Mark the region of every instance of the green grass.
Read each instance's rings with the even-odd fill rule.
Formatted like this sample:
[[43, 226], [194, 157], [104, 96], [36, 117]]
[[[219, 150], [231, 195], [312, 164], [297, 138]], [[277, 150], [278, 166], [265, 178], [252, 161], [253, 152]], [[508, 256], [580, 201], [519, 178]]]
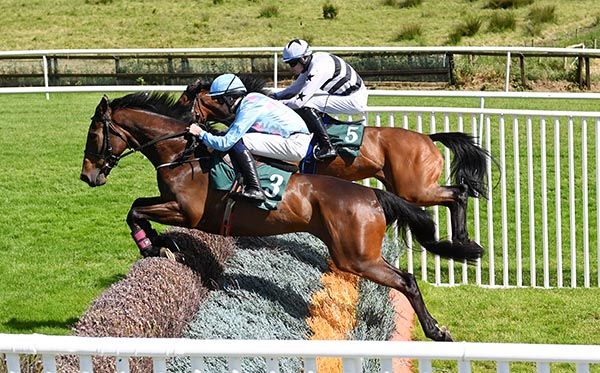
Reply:
[[2, 210], [0, 217], [0, 252], [3, 258], [0, 267], [3, 279], [0, 283], [0, 331], [14, 333], [32, 333], [65, 334], [94, 298], [108, 286], [126, 274], [137, 255], [124, 220], [131, 203], [135, 197], [154, 193], [156, 189], [153, 169], [137, 155], [123, 161], [111, 176], [111, 184], [104, 188], [92, 189], [79, 180], [83, 151], [89, 120], [101, 95], [53, 95], [51, 101], [46, 101], [43, 95], [26, 95], [18, 96], [0, 95], [0, 145], [3, 165], [0, 171], [0, 191]]
[[[135, 197], [156, 195], [155, 173], [149, 163], [137, 155], [124, 159], [111, 174], [107, 185], [92, 189], [79, 180], [85, 138], [90, 118], [101, 96], [99, 94], [52, 94], [49, 102], [41, 94], [0, 96], [0, 162], [0, 192], [3, 212], [0, 216], [0, 252], [3, 257], [0, 266], [3, 280], [0, 284], [0, 333], [30, 333], [65, 334], [94, 298], [108, 286], [121, 278], [139, 256], [124, 219]], [[458, 340], [476, 341], [572, 343], [599, 343], [597, 303], [600, 289], [483, 289], [472, 286], [438, 288], [422, 283], [425, 299], [433, 315], [444, 325], [448, 325]], [[486, 107], [529, 107], [555, 109], [592, 110], [594, 102], [584, 101], [488, 99]], [[418, 105], [479, 106], [478, 99], [390, 98], [371, 98], [370, 105]], [[415, 338], [424, 339], [418, 328]], [[112, 99], [123, 94], [108, 94]]]
[[[261, 17], [261, 12], [273, 2], [240, 0], [224, 1], [177, 0], [169, 2], [151, 0], [142, 2], [131, 0], [65, 0], [41, 1], [4, 0], [0, 4], [1, 13], [14, 15], [3, 20], [3, 31], [0, 35], [0, 44], [3, 50], [85, 48], [217, 47], [270, 46], [281, 47], [295, 36], [310, 39], [314, 45], [365, 46], [400, 45], [443, 45], [460, 15], [468, 14], [486, 20], [497, 10], [486, 6], [486, 1], [449, 0], [442, 2], [425, 1], [415, 6], [404, 8], [387, 5], [404, 2], [367, 1], [351, 0], [333, 3], [337, 11], [334, 23], [323, 17], [323, 1], [277, 2], [277, 17]], [[600, 3], [595, 0], [554, 1], [556, 22], [544, 26], [544, 32], [534, 40], [536, 45], [564, 46], [562, 40], [574, 35], [576, 29], [583, 29], [593, 24], [600, 11]], [[531, 7], [542, 4], [538, 1], [513, 8], [517, 24], [517, 29], [500, 33], [481, 32], [461, 40], [466, 45], [531, 45], [532, 39], [522, 31]], [[423, 36], [417, 40], [396, 40], [397, 29], [404, 24], [423, 24]]]
[[[600, 294], [600, 289], [555, 289], [551, 290], [533, 289], [485, 289], [472, 286], [465, 286], [449, 288], [421, 285], [421, 290], [429, 308], [440, 324], [447, 326], [456, 340], [471, 342], [556, 344], [581, 344], [598, 345], [600, 341], [600, 313], [597, 306], [597, 298]], [[496, 372], [495, 362], [473, 362], [472, 368], [473, 372]], [[433, 365], [435, 372], [458, 372], [456, 363], [437, 361]], [[535, 365], [531, 363], [511, 363], [511, 372], [536, 372]], [[575, 372], [574, 364], [551, 364], [552, 372]], [[426, 340], [421, 330], [416, 328], [414, 338], [420, 340]], [[600, 366], [592, 365], [591, 372], [600, 372]]]

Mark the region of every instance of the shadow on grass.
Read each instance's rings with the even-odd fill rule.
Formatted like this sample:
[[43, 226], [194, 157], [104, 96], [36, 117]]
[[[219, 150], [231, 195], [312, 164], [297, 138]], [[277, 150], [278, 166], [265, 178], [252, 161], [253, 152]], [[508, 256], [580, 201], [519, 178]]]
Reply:
[[65, 320], [24, 320], [16, 318], [11, 318], [3, 324], [6, 329], [11, 329], [19, 332], [28, 333], [35, 332], [42, 328], [54, 328], [58, 329], [67, 330], [71, 328], [78, 320], [77, 318], [69, 318]]
[[98, 279], [98, 285], [103, 288], [106, 288], [113, 284], [122, 280], [127, 276], [124, 274], [114, 274], [114, 275]]

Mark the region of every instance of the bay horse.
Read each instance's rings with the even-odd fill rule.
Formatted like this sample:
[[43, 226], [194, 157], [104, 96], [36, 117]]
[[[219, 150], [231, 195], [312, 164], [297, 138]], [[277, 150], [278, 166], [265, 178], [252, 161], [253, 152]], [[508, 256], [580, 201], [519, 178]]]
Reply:
[[[359, 155], [353, 159], [339, 157], [323, 162], [317, 162], [317, 173], [336, 177], [352, 181], [373, 177], [382, 182], [387, 190], [417, 205], [426, 207], [440, 204], [449, 208], [451, 220], [452, 242], [477, 244], [469, 240], [466, 224], [468, 197], [486, 196], [487, 162], [491, 158], [488, 152], [477, 145], [472, 136], [459, 132], [438, 133], [429, 135], [400, 128], [366, 126]], [[200, 122], [215, 121], [229, 123], [232, 119], [226, 108], [208, 95], [209, 84], [198, 80], [188, 86], [179, 98], [179, 105], [190, 108], [195, 119]], [[453, 157], [450, 176], [455, 185], [440, 185], [439, 181], [444, 167], [444, 159], [434, 142], [440, 142], [451, 150]], [[254, 75], [238, 75], [249, 92], [268, 93], [265, 87], [265, 81]]]
[[[401, 228], [409, 227], [417, 241], [427, 250], [440, 256], [472, 262], [482, 256], [481, 247], [435, 239], [435, 222], [426, 211], [389, 192], [370, 188], [330, 176], [293, 174], [277, 208], [269, 211], [261, 209], [251, 202], [238, 200], [229, 223], [230, 234], [236, 236], [262, 236], [307, 231], [322, 240], [328, 248], [332, 261], [338, 268], [397, 290], [406, 296], [416, 313], [426, 337], [438, 341], [452, 341], [451, 336], [445, 327], [440, 327], [427, 310], [414, 276], [389, 264], [381, 255], [381, 248], [387, 226], [396, 220]], [[209, 233], [224, 234], [221, 229], [229, 194], [209, 187], [209, 175], [202, 159], [209, 156], [208, 149], [201, 149], [201, 158], [181, 159], [187, 144], [186, 137], [188, 122], [177, 119], [180, 114], [177, 104], [169, 102], [164, 94], [143, 94], [128, 95], [111, 101], [104, 95], [95, 109], [88, 131], [80, 179], [92, 187], [104, 185], [111, 170], [119, 160], [138, 150], [156, 167], [159, 196], [135, 199], [126, 220], [143, 257], [159, 255], [160, 237], [151, 225], [151, 221], [163, 224], [198, 229]]]

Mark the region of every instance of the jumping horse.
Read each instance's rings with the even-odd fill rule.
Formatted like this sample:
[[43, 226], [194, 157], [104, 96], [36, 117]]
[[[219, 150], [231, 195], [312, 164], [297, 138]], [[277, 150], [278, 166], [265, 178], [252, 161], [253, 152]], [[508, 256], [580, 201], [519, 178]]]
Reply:
[[[466, 224], [468, 197], [486, 196], [487, 162], [491, 158], [488, 152], [477, 145], [472, 137], [460, 132], [437, 133], [428, 135], [400, 128], [366, 126], [364, 130], [364, 136], [359, 155], [355, 158], [336, 157], [335, 159], [319, 163], [316, 170], [318, 174], [328, 175], [352, 181], [373, 177], [382, 182], [387, 190], [419, 206], [443, 205], [450, 209], [452, 241], [467, 244], [478, 245], [469, 239]], [[179, 105], [190, 108], [197, 122], [216, 121], [226, 123], [231, 120], [225, 106], [208, 96], [208, 84], [198, 80], [188, 86], [178, 100]], [[450, 176], [455, 185], [440, 185], [439, 181], [444, 167], [444, 159], [434, 142], [439, 142], [450, 149], [453, 154]], [[268, 93], [264, 87], [265, 81], [252, 75], [239, 75], [249, 92]]]
[[[482, 248], [466, 244], [435, 239], [435, 223], [426, 211], [389, 192], [370, 188], [330, 176], [293, 174], [277, 208], [269, 211], [261, 209], [251, 202], [238, 201], [229, 224], [231, 236], [258, 236], [307, 231], [322, 240], [327, 246], [335, 267], [397, 290], [406, 296], [416, 313], [426, 336], [437, 341], [452, 341], [451, 336], [445, 327], [439, 327], [436, 320], [428, 312], [414, 276], [389, 264], [381, 255], [381, 247], [387, 226], [396, 220], [399, 227], [410, 228], [417, 241], [427, 250], [440, 256], [472, 262], [482, 256]], [[156, 167], [159, 196], [134, 200], [126, 219], [132, 234], [143, 256], [156, 256], [159, 252], [159, 234], [151, 227], [151, 222], [197, 229], [210, 233], [220, 234], [229, 192], [216, 190], [209, 186], [209, 175], [202, 159], [210, 155], [207, 149], [201, 149], [200, 158], [181, 159], [188, 142], [184, 136], [188, 122], [176, 119], [180, 114], [177, 103], [168, 101], [164, 94], [144, 94], [128, 95], [111, 101], [104, 95], [97, 106], [88, 131], [80, 179], [92, 187], [104, 185], [111, 170], [119, 160], [138, 150]]]

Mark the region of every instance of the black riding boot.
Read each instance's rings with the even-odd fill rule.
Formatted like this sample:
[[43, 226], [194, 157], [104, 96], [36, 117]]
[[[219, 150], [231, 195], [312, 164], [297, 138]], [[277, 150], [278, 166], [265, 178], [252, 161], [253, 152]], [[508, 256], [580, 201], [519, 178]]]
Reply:
[[337, 153], [331, 142], [327, 133], [322, 119], [318, 112], [312, 108], [304, 107], [296, 110], [305, 122], [310, 132], [313, 132], [319, 146], [314, 151], [314, 157], [318, 160], [324, 160], [336, 157]]
[[228, 153], [232, 159], [234, 166], [242, 173], [244, 187], [242, 192], [234, 194], [251, 200], [260, 202], [265, 201], [266, 198], [262, 189], [260, 183], [256, 168], [255, 160], [249, 150], [244, 146], [234, 146]]

